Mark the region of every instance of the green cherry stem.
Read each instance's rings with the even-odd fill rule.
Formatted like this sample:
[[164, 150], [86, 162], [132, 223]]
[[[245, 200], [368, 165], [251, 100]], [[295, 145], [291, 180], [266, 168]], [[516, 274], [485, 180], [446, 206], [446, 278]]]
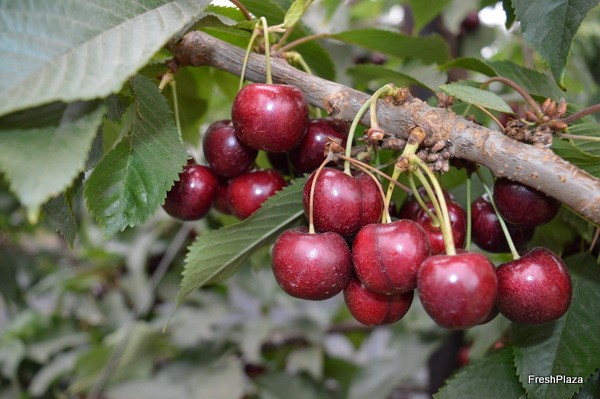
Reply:
[[[440, 220], [437, 215], [432, 212], [431, 211], [424, 201], [418, 190], [414, 180], [414, 174], [409, 172], [409, 182], [413, 192], [413, 196], [417, 201], [423, 211], [427, 213], [427, 214], [431, 220], [432, 225], [437, 227], [441, 225]], [[424, 186], [427, 192], [428, 189], [427, 185], [429, 184], [425, 179], [424, 181], [420, 179], [421, 183], [425, 183]], [[433, 201], [431, 202], [434, 203], [434, 208], [437, 209], [439, 208], [439, 204], [436, 205]], [[432, 193], [431, 187], [429, 187], [429, 192]]]
[[258, 27], [258, 23], [253, 31], [248, 43], [245, 54], [240, 75], [240, 79], [239, 83], [238, 92], [243, 86], [243, 84], [247, 67], [247, 65], [252, 48], [253, 45], [255, 40], [259, 33]]
[[380, 170], [372, 166], [355, 159], [347, 157], [343, 155], [339, 155], [339, 158], [352, 164], [356, 166], [361, 166], [375, 173], [389, 181], [392, 185], [397, 186], [407, 192], [411, 192], [410, 188], [397, 181], [397, 178], [391, 177], [386, 174]]
[[314, 173], [313, 179], [311, 183], [309, 198], [309, 234], [315, 234], [314, 221], [314, 194], [317, 180], [320, 174], [324, 168], [333, 158], [333, 153], [329, 151], [325, 159], [317, 169]]
[[271, 64], [270, 46], [269, 35], [269, 31], [266, 18], [261, 16], [260, 20], [262, 23], [264, 34], [265, 57], [266, 59], [266, 83], [269, 84], [273, 83], [272, 79]]
[[500, 214], [493, 198], [493, 194], [484, 177], [482, 173], [478, 168], [476, 172], [478, 177], [482, 184], [489, 198], [489, 200], [497, 216], [503, 232], [507, 241], [511, 253], [514, 260], [516, 260], [520, 258], [509, 232], [505, 222]]
[[[390, 94], [394, 91], [394, 86], [390, 84], [387, 84], [376, 91], [361, 107], [355, 116], [352, 123], [350, 128], [346, 146], [345, 156], [350, 159], [351, 155], [351, 152], [355, 131], [362, 117], [373, 101], [377, 101], [381, 96]], [[344, 171], [347, 175], [351, 175], [350, 168], [350, 163], [346, 160], [344, 164]]]
[[467, 216], [466, 239], [466, 248], [465, 246], [466, 251], [470, 251], [472, 231], [472, 212], [471, 207], [472, 185], [472, 174], [467, 171], [466, 192], [466, 196], [467, 210], [466, 208]]

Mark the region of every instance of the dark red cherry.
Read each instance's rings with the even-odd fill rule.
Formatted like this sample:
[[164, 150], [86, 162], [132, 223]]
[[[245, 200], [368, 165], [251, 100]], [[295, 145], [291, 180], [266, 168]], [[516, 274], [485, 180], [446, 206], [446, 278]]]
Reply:
[[214, 204], [214, 208], [220, 212], [226, 214], [231, 214], [229, 202], [229, 180], [221, 178], [219, 180], [219, 184], [216, 199]]
[[285, 152], [297, 146], [307, 130], [308, 122], [308, 106], [302, 92], [296, 86], [273, 84], [261, 84], [255, 83], [246, 86], [239, 91], [234, 100], [232, 107], [232, 121], [239, 139], [251, 148], [273, 152]]
[[228, 120], [222, 120], [213, 123], [208, 128], [203, 137], [203, 150], [206, 160], [209, 165], [218, 176], [229, 178], [234, 177], [248, 171], [253, 167], [258, 151], [249, 147], [241, 142], [237, 137], [232, 123]]
[[283, 188], [286, 184], [285, 180], [281, 174], [273, 170], [261, 170], [245, 173], [230, 180], [229, 187], [229, 203], [231, 212], [237, 217], [241, 219], [245, 219], [255, 212], [268, 198]]
[[521, 183], [510, 180], [506, 178], [497, 178], [494, 185], [493, 197], [500, 214], [507, 222], [524, 227], [532, 228], [547, 223], [555, 217], [560, 207], [560, 202], [553, 198], [548, 196], [542, 192]]
[[411, 291], [416, 288], [416, 282], [417, 272], [423, 260], [430, 256], [429, 242], [427, 236], [421, 227], [416, 222], [409, 220], [399, 220], [394, 222], [385, 224], [378, 223], [364, 226], [357, 234], [353, 242], [352, 253], [354, 268], [357, 276], [369, 290], [383, 294], [396, 294]]
[[364, 325], [373, 326], [393, 323], [401, 319], [407, 312], [411, 306], [414, 295], [414, 291], [410, 291], [400, 294], [390, 295], [386, 295], [370, 291], [362, 282], [355, 277], [352, 277], [344, 290], [344, 297], [347, 308], [355, 319]]
[[348, 132], [339, 122], [331, 119], [324, 118], [310, 120], [306, 134], [300, 142], [298, 146], [289, 151], [290, 160], [295, 170], [300, 174], [312, 172], [325, 160], [324, 150], [328, 138], [340, 140], [341, 146], [345, 146]]
[[[315, 185], [314, 202], [314, 225], [317, 231], [328, 231], [335, 232], [347, 238], [354, 236], [363, 226], [380, 221], [383, 209], [383, 202], [377, 185], [371, 177], [363, 173], [358, 173], [354, 176], [350, 176], [339, 170], [325, 167], [319, 175]], [[314, 171], [303, 188], [303, 200], [305, 215], [309, 216], [309, 202], [311, 185], [315, 174]]]
[[481, 254], [468, 252], [455, 255], [438, 255], [427, 258], [422, 264], [417, 277], [417, 287], [421, 301], [425, 310], [436, 323], [443, 327], [455, 329], [464, 329], [479, 324], [487, 318], [494, 306], [497, 293], [497, 281], [495, 269], [491, 262]]
[[[466, 239], [466, 212], [456, 201], [446, 200], [447, 205], [455, 248], [464, 248]], [[443, 235], [441, 229], [437, 226], [433, 225], [429, 216], [423, 209], [419, 209], [414, 220], [423, 227], [429, 239], [431, 251], [432, 255], [444, 253], [445, 249]], [[427, 203], [430, 210], [435, 213], [432, 202]]]
[[512, 321], [523, 324], [540, 324], [558, 319], [569, 309], [572, 293], [572, 286], [568, 270], [563, 261], [556, 254], [545, 248], [537, 247], [528, 251], [518, 259], [500, 265], [497, 270], [498, 282], [498, 294], [497, 305], [500, 313]]
[[163, 208], [170, 216], [184, 221], [197, 220], [206, 215], [211, 208], [216, 198], [218, 187], [218, 180], [209, 167], [196, 164], [196, 162], [190, 159], [179, 175], [179, 180], [175, 182], [172, 188], [167, 194]]
[[272, 253], [272, 269], [277, 282], [286, 293], [297, 298], [313, 300], [322, 300], [330, 298], [342, 291], [349, 281], [352, 271], [350, 250], [346, 242], [339, 234], [328, 232], [323, 233], [309, 234], [304, 226], [287, 230], [279, 236], [273, 246]]
[[[501, 227], [498, 217], [495, 212], [493, 207], [489, 200], [488, 196], [485, 194], [478, 198], [471, 204], [472, 220], [472, 240], [481, 249], [494, 253], [509, 252], [509, 246]], [[516, 248], [520, 249], [524, 248], [531, 239], [534, 232], [534, 228], [529, 228], [519, 227], [511, 224], [507, 224], [508, 231]]]
[[[421, 209], [420, 203], [416, 200], [412, 194], [409, 194], [399, 211], [398, 217], [401, 219], [406, 219], [415, 220], [417, 214]], [[429, 197], [424, 187], [419, 187], [418, 190], [420, 195], [424, 202], [429, 202]], [[454, 196], [446, 190], [442, 189], [444, 195], [447, 201], [450, 200], [454, 200]]]

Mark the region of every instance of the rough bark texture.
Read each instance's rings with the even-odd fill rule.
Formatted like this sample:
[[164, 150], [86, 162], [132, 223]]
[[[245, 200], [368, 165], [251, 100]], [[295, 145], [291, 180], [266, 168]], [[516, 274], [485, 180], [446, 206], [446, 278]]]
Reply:
[[[600, 181], [554, 154], [551, 150], [538, 148], [515, 141], [498, 132], [470, 122], [445, 109], [432, 107], [417, 99], [411, 98], [399, 106], [381, 101], [378, 107], [378, 118], [381, 128], [406, 138], [411, 129], [418, 126], [428, 133], [425, 144], [431, 144], [441, 139], [449, 140], [453, 145], [454, 156], [476, 162], [491, 169], [496, 176], [505, 176], [538, 189], [557, 199], [595, 224], [600, 225]], [[293, 84], [304, 92], [309, 103], [325, 110], [334, 118], [350, 121], [362, 105], [370, 96], [340, 84], [309, 75], [289, 65], [281, 59], [272, 59], [272, 75], [274, 83]], [[202, 32], [194, 31], [185, 35], [181, 41], [173, 46], [176, 61], [179, 66], [210, 66], [240, 75], [245, 51]], [[246, 79], [256, 82], [265, 82], [265, 59], [263, 55], [252, 54], [247, 65]], [[369, 126], [368, 112], [361, 121], [364, 125]]]

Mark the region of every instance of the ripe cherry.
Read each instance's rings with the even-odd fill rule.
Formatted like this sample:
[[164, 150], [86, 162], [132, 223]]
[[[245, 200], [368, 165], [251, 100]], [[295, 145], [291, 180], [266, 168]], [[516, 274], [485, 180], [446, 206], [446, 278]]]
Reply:
[[571, 280], [567, 268], [562, 260], [556, 254], [545, 248], [537, 247], [530, 250], [518, 259], [500, 265], [497, 270], [498, 282], [498, 296], [497, 303], [500, 313], [512, 321], [523, 324], [540, 324], [558, 319], [569, 309], [572, 293]]
[[414, 291], [410, 291], [400, 294], [390, 295], [386, 295], [370, 291], [362, 282], [353, 276], [348, 283], [344, 290], [344, 297], [346, 305], [353, 317], [362, 324], [371, 326], [394, 323], [402, 318], [407, 312], [411, 306], [414, 295]]
[[[495, 253], [508, 252], [509, 248], [508, 243], [502, 230], [498, 217], [495, 212], [493, 207], [489, 200], [488, 196], [485, 194], [478, 198], [471, 204], [472, 220], [472, 238], [474, 243], [480, 248], [487, 251]], [[507, 224], [508, 231], [516, 248], [521, 249], [527, 244], [532, 237], [534, 232], [534, 228], [519, 227], [511, 224]]]
[[417, 287], [421, 301], [425, 310], [436, 323], [446, 328], [459, 329], [469, 328], [480, 323], [486, 319], [494, 307], [497, 293], [497, 281], [495, 269], [491, 262], [482, 254], [466, 252], [454, 255], [438, 255], [427, 258], [422, 264], [417, 277]]
[[542, 192], [521, 183], [504, 178], [497, 178], [494, 185], [493, 197], [500, 214], [507, 222], [524, 227], [531, 228], [547, 223], [555, 217], [560, 207], [560, 202], [553, 198], [548, 196]]
[[[417, 214], [421, 209], [419, 202], [415, 199], [412, 193], [410, 193], [400, 209], [398, 217], [401, 219], [406, 219], [415, 220]], [[420, 195], [424, 202], [429, 202], [429, 197], [424, 187], [419, 187], [418, 190]], [[442, 189], [444, 196], [447, 200], [454, 200], [454, 196], [446, 190]]]
[[428, 238], [421, 226], [410, 220], [399, 220], [394, 222], [385, 224], [377, 223], [364, 226], [356, 235], [352, 247], [352, 254], [354, 269], [358, 277], [369, 290], [383, 294], [396, 294], [415, 290], [417, 272], [421, 264], [430, 254]]
[[226, 214], [232, 214], [229, 203], [229, 180], [220, 178], [217, 193], [216, 199], [214, 204], [214, 208], [220, 212]]
[[[455, 248], [464, 248], [466, 239], [466, 212], [456, 201], [446, 200], [447, 205]], [[415, 221], [423, 227], [429, 239], [431, 251], [433, 255], [445, 252], [444, 238], [440, 226], [433, 226], [431, 219], [424, 209], [420, 209], [415, 216]], [[431, 212], [435, 213], [434, 207], [432, 203], [428, 201], [427, 205]]]
[[234, 100], [232, 107], [232, 121], [239, 139], [251, 148], [273, 152], [285, 152], [297, 146], [307, 130], [308, 122], [308, 106], [302, 92], [297, 87], [289, 85], [267, 84], [259, 84], [255, 83], [246, 86], [239, 91]]
[[197, 220], [206, 215], [211, 208], [216, 198], [218, 187], [218, 180], [210, 168], [197, 164], [194, 160], [190, 159], [179, 174], [179, 178], [167, 194], [163, 208], [170, 216], [184, 221]]
[[[383, 202], [377, 185], [369, 175], [362, 173], [358, 173], [354, 176], [350, 176], [339, 170], [331, 168], [324, 168], [319, 175], [315, 185], [314, 200], [314, 226], [318, 232], [329, 231], [335, 232], [347, 239], [355, 235], [362, 226], [380, 221], [383, 209]], [[310, 189], [315, 173], [313, 172], [304, 187], [303, 200], [305, 215], [309, 214]]]
[[254, 164], [258, 152], [244, 144], [238, 139], [231, 121], [227, 120], [222, 120], [213, 123], [208, 128], [203, 137], [203, 151], [207, 162], [213, 170], [215, 174], [222, 177], [229, 178], [234, 177], [248, 171]]
[[272, 269], [277, 282], [286, 293], [297, 298], [313, 300], [321, 300], [333, 297], [344, 289], [350, 278], [352, 270], [350, 249], [344, 239], [338, 234], [330, 232], [311, 234], [304, 227], [290, 229], [281, 234], [274, 244], [272, 252]]
[[245, 173], [230, 180], [229, 187], [229, 203], [231, 212], [237, 217], [241, 219], [245, 219], [255, 212], [267, 199], [285, 186], [286, 182], [281, 174], [273, 170], [262, 170]]
[[342, 146], [346, 146], [346, 140], [348, 133], [348, 127], [338, 121], [326, 118], [310, 120], [307, 131], [297, 147], [289, 151], [290, 160], [295, 170], [300, 174], [312, 172], [324, 161], [325, 157], [324, 151], [327, 138], [336, 139], [340, 140]]

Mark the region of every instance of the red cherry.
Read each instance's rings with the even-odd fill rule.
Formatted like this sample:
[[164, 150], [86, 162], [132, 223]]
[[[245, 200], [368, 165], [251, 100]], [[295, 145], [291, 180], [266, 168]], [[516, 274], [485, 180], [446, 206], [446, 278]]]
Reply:
[[[417, 214], [421, 209], [419, 202], [415, 199], [412, 193], [410, 192], [405, 201], [399, 211], [398, 216], [401, 219], [406, 219], [415, 220]], [[418, 190], [420, 195], [424, 202], [429, 202], [429, 197], [424, 187], [419, 187]], [[454, 196], [446, 190], [442, 189], [444, 196], [447, 200], [454, 200]]]
[[300, 142], [298, 146], [293, 149], [289, 152], [290, 161], [297, 172], [301, 174], [311, 172], [319, 167], [319, 166], [325, 159], [324, 151], [327, 138], [336, 139], [340, 139], [342, 147], [346, 145], [346, 140], [348, 133], [348, 128], [336, 121], [331, 119], [312, 119], [309, 123], [307, 132]]
[[[447, 200], [447, 205], [455, 248], [464, 248], [466, 239], [466, 211], [456, 202]], [[429, 239], [431, 251], [433, 255], [445, 252], [445, 246], [442, 232], [439, 226], [434, 226], [428, 214], [421, 208], [415, 217], [416, 222], [423, 227]], [[434, 214], [435, 211], [432, 203], [428, 201], [427, 206]]]
[[222, 177], [229, 178], [234, 177], [248, 171], [254, 164], [258, 152], [242, 143], [237, 137], [231, 121], [227, 120], [222, 120], [213, 123], [208, 128], [203, 137], [203, 151], [207, 162], [213, 170], [215, 174]]
[[350, 250], [344, 239], [338, 234], [329, 232], [313, 234], [309, 234], [304, 226], [287, 230], [279, 236], [273, 246], [272, 255], [272, 269], [277, 282], [285, 292], [294, 297], [312, 300], [321, 300], [333, 297], [344, 289], [351, 275], [351, 259]]
[[242, 88], [235, 98], [232, 107], [232, 121], [239, 139], [251, 148], [273, 152], [285, 152], [297, 146], [307, 130], [308, 122], [308, 106], [302, 92], [297, 87], [289, 85], [267, 84], [258, 84], [254, 83]]
[[175, 182], [172, 188], [167, 194], [163, 208], [170, 216], [184, 221], [197, 220], [206, 215], [211, 208], [216, 198], [218, 187], [218, 180], [209, 167], [196, 164], [194, 160], [189, 160], [179, 175], [179, 180]]
[[[371, 177], [363, 173], [358, 173], [354, 176], [350, 176], [339, 170], [331, 168], [324, 168], [320, 174], [315, 185], [314, 200], [314, 226], [317, 231], [331, 231], [339, 234], [346, 238], [353, 237], [363, 226], [380, 221], [383, 210], [383, 202], [378, 187]], [[313, 172], [304, 187], [303, 200], [305, 215], [309, 214], [310, 189], [315, 173]]]
[[500, 313], [512, 321], [523, 324], [540, 324], [558, 319], [569, 309], [572, 293], [571, 280], [567, 268], [562, 260], [556, 254], [545, 248], [537, 247], [530, 250], [518, 259], [500, 265], [497, 270], [498, 280], [498, 296], [497, 303]]
[[495, 269], [491, 262], [481, 254], [468, 252], [455, 255], [438, 255], [427, 258], [422, 264], [417, 277], [417, 285], [421, 301], [425, 310], [436, 323], [446, 328], [459, 329], [469, 328], [480, 323], [486, 319], [494, 307], [497, 291], [497, 281]]
[[369, 290], [383, 294], [396, 294], [415, 290], [417, 272], [421, 264], [430, 254], [428, 238], [421, 226], [411, 220], [399, 220], [388, 224], [370, 224], [363, 227], [357, 234], [353, 242], [352, 253], [354, 268], [358, 278], [364, 283]]
[[497, 178], [494, 185], [493, 197], [500, 214], [507, 222], [524, 227], [531, 228], [547, 223], [555, 217], [560, 207], [560, 202], [553, 198], [548, 196], [542, 192], [521, 183], [510, 180], [506, 178]]
[[231, 212], [240, 219], [245, 219], [255, 212], [268, 198], [283, 188], [286, 184], [285, 180], [281, 174], [273, 170], [262, 170], [245, 173], [230, 180], [229, 187], [229, 203]]
[[219, 184], [216, 199], [214, 204], [214, 208], [220, 212], [226, 214], [232, 214], [229, 203], [229, 180], [221, 178], [219, 180]]
[[353, 317], [362, 324], [371, 326], [394, 323], [402, 318], [408, 311], [412, 303], [414, 291], [409, 291], [401, 294], [391, 295], [384, 295], [370, 291], [358, 278], [352, 277], [344, 290], [344, 297], [346, 305]]

